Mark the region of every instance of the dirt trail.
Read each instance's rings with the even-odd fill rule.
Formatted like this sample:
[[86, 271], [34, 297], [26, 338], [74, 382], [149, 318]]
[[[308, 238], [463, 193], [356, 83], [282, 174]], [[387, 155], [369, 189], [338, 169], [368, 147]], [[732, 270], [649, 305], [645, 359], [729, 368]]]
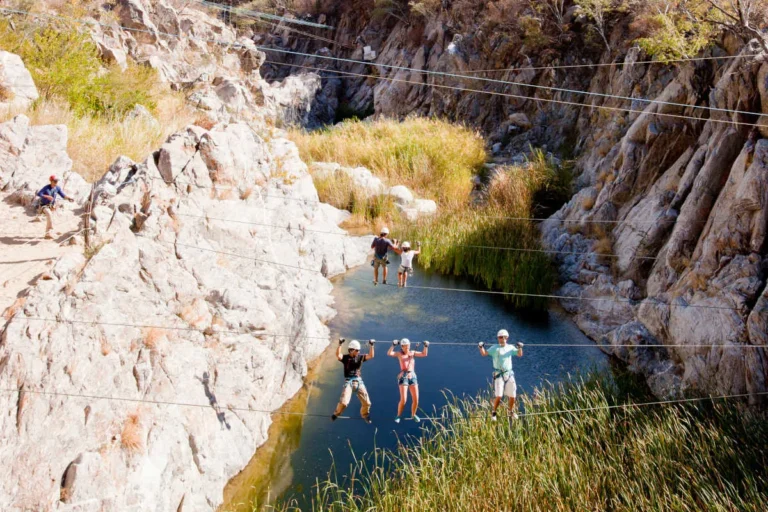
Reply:
[[49, 269], [57, 258], [71, 251], [82, 251], [82, 241], [79, 236], [70, 240], [79, 229], [81, 218], [81, 207], [63, 201], [54, 218], [54, 240], [44, 240], [45, 222], [44, 217], [36, 218], [33, 208], [19, 205], [9, 201], [7, 194], [1, 194], [0, 199], [0, 219], [4, 220], [0, 233], [0, 312], [5, 313], [8, 308], [20, 303], [19, 298], [24, 296], [25, 290], [32, 285]]

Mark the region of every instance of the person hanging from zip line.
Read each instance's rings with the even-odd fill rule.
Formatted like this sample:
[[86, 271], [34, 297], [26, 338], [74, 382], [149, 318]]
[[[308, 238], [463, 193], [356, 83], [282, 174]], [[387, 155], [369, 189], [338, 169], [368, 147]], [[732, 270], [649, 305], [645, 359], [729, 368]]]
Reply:
[[58, 177], [52, 174], [49, 178], [49, 184], [41, 188], [37, 194], [39, 201], [38, 213], [42, 213], [46, 218], [46, 224], [45, 239], [53, 239], [53, 216], [56, 205], [56, 199], [57, 195], [65, 200], [72, 202], [72, 198], [67, 196], [58, 185]]
[[478, 346], [482, 356], [491, 356], [493, 364], [493, 381], [494, 397], [492, 401], [493, 410], [492, 413], [492, 420], [497, 421], [497, 411], [503, 396], [507, 396], [509, 400], [509, 411], [513, 419], [517, 419], [518, 416], [515, 410], [516, 392], [516, 385], [512, 365], [512, 356], [522, 357], [524, 343], [518, 342], [515, 347], [507, 344], [509, 334], [504, 328], [497, 333], [498, 344], [491, 347], [486, 350], [484, 342], [479, 342]]
[[[408, 389], [412, 397], [411, 418], [418, 424], [421, 420], [417, 414], [419, 402], [419, 391], [417, 377], [415, 371], [415, 358], [420, 358], [427, 357], [428, 353], [429, 341], [424, 341], [424, 351], [414, 351], [410, 350], [410, 342], [406, 337], [401, 340], [394, 340], [387, 354], [387, 355], [399, 359], [400, 371], [398, 375], [398, 384], [400, 396], [395, 423], [400, 423], [407, 400]], [[400, 345], [400, 351], [395, 353], [395, 347]]]
[[401, 256], [401, 263], [398, 270], [398, 287], [407, 287], [407, 283], [408, 275], [413, 273], [413, 260], [420, 252], [421, 243], [417, 242], [418, 250], [411, 250], [410, 242], [406, 241], [401, 244], [402, 251]]
[[379, 237], [374, 237], [371, 247], [374, 251], [374, 255], [371, 264], [374, 268], [374, 275], [373, 284], [378, 285], [379, 268], [383, 266], [383, 284], [387, 285], [387, 266], [389, 262], [387, 258], [388, 251], [391, 249], [398, 254], [402, 254], [402, 250], [397, 245], [397, 240], [391, 241], [387, 236], [390, 230], [386, 227], [382, 227]]
[[361, 415], [368, 424], [372, 423], [370, 412], [371, 402], [366, 388], [361, 376], [361, 367], [364, 362], [374, 358], [374, 348], [375, 340], [369, 340], [370, 349], [368, 354], [360, 354], [360, 350], [361, 346], [359, 341], [355, 340], [350, 341], [348, 347], [348, 354], [342, 356], [342, 346], [345, 341], [345, 338], [340, 338], [336, 354], [337, 359], [343, 364], [344, 376], [345, 381], [342, 390], [340, 400], [331, 418], [333, 422], [340, 416], [349, 404], [353, 390], [355, 392], [361, 404]]

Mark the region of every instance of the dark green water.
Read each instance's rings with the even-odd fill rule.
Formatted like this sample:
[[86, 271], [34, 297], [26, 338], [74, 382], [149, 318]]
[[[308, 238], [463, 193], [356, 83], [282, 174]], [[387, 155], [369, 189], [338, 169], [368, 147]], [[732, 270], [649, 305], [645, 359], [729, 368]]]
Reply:
[[[386, 356], [392, 339], [407, 337], [413, 342], [428, 340], [436, 342], [473, 342], [473, 346], [447, 346], [431, 344], [428, 358], [419, 359], [416, 364], [420, 388], [420, 405], [426, 416], [446, 403], [445, 393], [472, 396], [490, 388], [491, 360], [479, 356], [476, 341], [494, 342], [497, 330], [507, 328], [513, 340], [530, 344], [563, 343], [583, 343], [590, 346], [582, 348], [526, 347], [522, 358], [514, 358], [514, 368], [519, 394], [528, 392], [545, 381], [557, 381], [584, 370], [607, 367], [608, 361], [563, 313], [553, 310], [538, 315], [513, 311], [499, 296], [371, 285], [372, 268], [365, 265], [336, 280], [334, 292], [338, 314], [331, 325], [334, 337], [377, 339], [375, 358], [363, 365], [363, 377], [371, 397], [373, 426], [358, 420], [339, 420], [333, 423], [326, 417], [301, 416], [280, 431], [280, 446], [270, 454], [270, 476], [253, 483], [252, 496], [281, 496], [281, 500], [294, 501], [303, 510], [308, 510], [315, 481], [325, 479], [334, 463], [339, 476], [344, 475], [356, 457], [362, 457], [374, 448], [395, 448], [404, 437], [422, 434], [430, 422], [394, 422], [399, 395], [396, 378], [399, 368], [397, 360]], [[334, 359], [335, 342], [320, 360], [309, 388], [300, 401], [306, 413], [329, 416], [337, 403], [343, 382], [341, 364]], [[417, 269], [408, 284], [451, 288], [480, 289], [467, 280], [426, 273]], [[359, 417], [359, 403], [354, 395], [345, 415]], [[396, 256], [389, 269], [398, 269]], [[405, 414], [410, 416], [410, 397]]]

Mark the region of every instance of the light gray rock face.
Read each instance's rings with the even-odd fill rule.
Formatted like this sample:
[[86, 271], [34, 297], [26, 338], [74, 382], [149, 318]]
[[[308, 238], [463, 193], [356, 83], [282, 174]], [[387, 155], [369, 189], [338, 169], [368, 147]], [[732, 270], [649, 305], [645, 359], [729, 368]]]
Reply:
[[57, 175], [60, 180], [60, 186], [79, 203], [83, 202], [90, 194], [90, 186], [76, 173], [71, 172], [72, 162], [67, 153], [67, 127], [63, 125], [31, 126], [29, 119], [25, 115], [20, 115], [0, 126], [0, 191], [7, 194], [8, 199], [26, 205], [32, 204], [38, 190], [47, 184], [50, 175]]
[[[317, 193], [294, 144], [284, 139], [261, 140], [246, 124], [228, 124], [209, 132], [196, 126], [174, 135], [152, 156], [139, 164], [121, 156], [98, 183], [93, 217], [95, 253], [90, 259], [77, 252], [58, 260], [48, 278], [31, 288], [24, 304], [0, 331], [0, 387], [18, 391], [0, 396], [6, 414], [0, 420], [0, 461], [5, 471], [0, 487], [1, 510], [214, 510], [221, 503], [224, 484], [247, 464], [257, 447], [265, 441], [271, 413], [300, 388], [309, 362], [327, 346], [329, 333], [325, 324], [333, 315], [330, 277], [364, 262], [370, 240], [348, 237], [330, 247], [316, 231], [344, 232], [336, 226], [349, 215], [317, 201]], [[56, 127], [29, 128], [23, 117], [0, 126], [0, 176], [7, 187], [36, 182], [44, 161], [67, 168], [65, 132]]]
[[0, 50], [0, 110], [14, 112], [24, 110], [39, 97], [38, 91], [30, 73], [19, 56], [12, 53]]
[[[768, 365], [766, 359], [765, 254], [768, 217], [768, 142], [758, 130], [731, 124], [725, 113], [711, 112], [708, 121], [692, 121], [674, 116], [694, 114], [670, 103], [699, 104], [696, 68], [683, 67], [658, 95], [659, 102], [645, 106], [645, 113], [665, 113], [673, 116], [629, 114], [622, 130], [616, 118], [592, 124], [579, 165], [582, 190], [541, 227], [545, 244], [555, 250], [576, 253], [557, 257], [562, 277], [567, 281], [561, 293], [597, 301], [564, 301], [582, 329], [607, 351], [628, 362], [631, 368], [646, 374], [652, 389], [660, 396], [673, 396], [681, 393], [726, 395], [767, 391]], [[723, 68], [707, 97], [709, 107], [736, 110], [747, 99], [763, 95], [766, 64], [760, 59], [744, 58]], [[610, 242], [611, 257], [594, 255], [593, 245], [599, 237]], [[624, 70], [612, 78], [614, 90], [632, 82]], [[669, 345], [665, 350], [643, 349], [646, 344]], [[616, 346], [621, 344], [636, 345], [636, 349]]]
[[314, 177], [321, 178], [331, 178], [336, 176], [340, 173], [346, 175], [354, 184], [362, 189], [369, 197], [382, 194], [386, 189], [382, 181], [371, 173], [371, 171], [364, 167], [358, 167], [354, 168], [344, 167], [336, 163], [316, 162], [311, 165], [311, 172]]

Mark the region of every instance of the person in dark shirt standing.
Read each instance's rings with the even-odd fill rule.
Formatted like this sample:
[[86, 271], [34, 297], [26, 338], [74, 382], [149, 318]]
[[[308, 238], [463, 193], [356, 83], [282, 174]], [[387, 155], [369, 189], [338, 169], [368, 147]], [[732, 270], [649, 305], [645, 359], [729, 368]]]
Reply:
[[396, 241], [394, 242], [386, 237], [390, 233], [387, 227], [383, 227], [379, 237], [375, 237], [370, 247], [374, 250], [374, 256], [372, 262], [374, 269], [374, 277], [373, 284], [377, 286], [378, 282], [379, 267], [383, 267], [383, 284], [387, 284], [387, 266], [388, 262], [387, 258], [387, 254], [390, 248], [399, 255], [403, 251], [397, 247]]
[[46, 228], [45, 239], [53, 239], [53, 212], [56, 206], [56, 195], [68, 201], [72, 201], [72, 198], [68, 197], [58, 185], [58, 179], [55, 175], [51, 175], [49, 179], [50, 184], [45, 186], [36, 194], [40, 199], [40, 209], [46, 217]]
[[369, 354], [364, 355], [360, 354], [360, 344], [357, 340], [353, 340], [348, 344], [348, 355], [342, 355], [342, 346], [345, 340], [340, 337], [336, 355], [337, 359], [343, 364], [345, 380], [339, 402], [330, 420], [334, 421], [341, 415], [348, 405], [353, 391], [356, 393], [361, 403], [361, 415], [366, 422], [370, 424], [372, 421], [370, 415], [371, 402], [366, 388], [361, 376], [361, 369], [363, 362], [370, 360], [374, 357], [374, 346], [375, 340], [369, 340], [370, 350]]

